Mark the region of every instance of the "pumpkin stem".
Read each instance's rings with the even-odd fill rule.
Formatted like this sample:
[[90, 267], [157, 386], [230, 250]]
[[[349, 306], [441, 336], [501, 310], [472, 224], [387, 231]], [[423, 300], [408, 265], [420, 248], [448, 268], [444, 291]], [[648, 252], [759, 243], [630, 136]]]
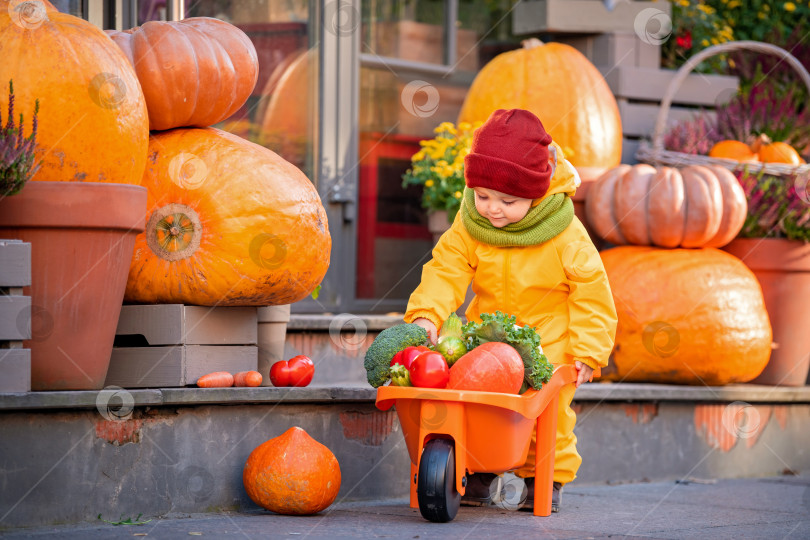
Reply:
[[198, 214], [188, 206], [176, 203], [172, 203], [156, 209], [150, 217], [145, 230], [147, 244], [158, 257], [168, 261], [175, 261], [187, 258], [194, 254], [199, 247], [202, 231], [201, 223]]
[[772, 141], [769, 136], [765, 134], [762, 134], [755, 138], [753, 142], [749, 144], [751, 150], [755, 153], [759, 153], [762, 147], [772, 144]]
[[544, 44], [540, 39], [536, 38], [531, 38], [521, 41], [521, 46], [522, 44], [523, 49], [532, 49], [544, 45]]

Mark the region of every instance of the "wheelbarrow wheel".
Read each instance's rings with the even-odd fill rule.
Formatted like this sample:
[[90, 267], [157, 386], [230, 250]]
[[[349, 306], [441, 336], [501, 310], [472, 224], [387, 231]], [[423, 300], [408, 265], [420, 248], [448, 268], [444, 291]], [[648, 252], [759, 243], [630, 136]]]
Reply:
[[445, 439], [431, 439], [425, 446], [421, 459], [418, 473], [417, 496], [420, 512], [425, 519], [434, 522], [447, 522], [454, 519], [459, 508], [461, 497], [456, 488], [455, 477], [455, 460], [453, 443]]

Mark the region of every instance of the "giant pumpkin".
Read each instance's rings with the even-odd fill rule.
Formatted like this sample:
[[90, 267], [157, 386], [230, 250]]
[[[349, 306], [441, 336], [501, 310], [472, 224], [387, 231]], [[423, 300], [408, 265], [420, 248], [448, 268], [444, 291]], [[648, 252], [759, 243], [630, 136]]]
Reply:
[[536, 114], [552, 137], [566, 152], [566, 156], [575, 167], [604, 169], [619, 165], [621, 158], [622, 137], [621, 122], [617, 102], [600, 72], [584, 55], [569, 45], [558, 43], [543, 43], [535, 39], [524, 42], [524, 48], [501, 53], [484, 66], [475, 78], [465, 98], [458, 120], [464, 122], [484, 121], [497, 109], [523, 108]]
[[136, 71], [145, 95], [149, 113], [150, 130], [162, 130], [186, 126], [210, 126], [231, 116], [246, 102], [256, 84], [258, 76], [258, 60], [255, 48], [246, 34], [234, 25], [217, 19], [205, 17], [195, 17], [173, 22], [151, 21], [138, 27], [124, 31], [107, 30], [110, 36], [126, 54]]
[[755, 276], [738, 258], [714, 248], [692, 249], [667, 249], [633, 246], [623, 246], [600, 252], [611, 287], [618, 315], [618, 323], [614, 349], [609, 369], [602, 373], [609, 380], [706, 385], [720, 385], [750, 381], [760, 374], [770, 358], [772, 333], [760, 286]]
[[320, 283], [329, 266], [331, 242], [326, 215], [315, 187], [300, 170], [270, 150], [215, 128], [189, 128], [153, 133], [150, 139], [149, 158], [143, 184], [148, 190], [146, 231], [137, 237], [125, 295], [127, 301], [137, 303], [179, 303], [214, 306], [254, 305], [258, 306], [289, 304], [303, 299]]
[[639, 164], [634, 166], [621, 165], [606, 172], [591, 186], [585, 204], [587, 220], [596, 235], [614, 244], [656, 245], [662, 247], [721, 247], [734, 239], [743, 226], [747, 211], [747, 204], [743, 190], [735, 176], [728, 169], [717, 166], [690, 166], [680, 169]]
[[[102, 182], [139, 184], [145, 167], [148, 138], [148, 118], [143, 94], [134, 71], [124, 54], [94, 25], [80, 18], [59, 12], [46, 0], [0, 0], [0, 90], [0, 110], [8, 110], [8, 80], [13, 79], [15, 95], [15, 111], [30, 115], [38, 98], [39, 105], [36, 159], [42, 165], [32, 180]], [[26, 116], [26, 132], [31, 128], [30, 116]]]

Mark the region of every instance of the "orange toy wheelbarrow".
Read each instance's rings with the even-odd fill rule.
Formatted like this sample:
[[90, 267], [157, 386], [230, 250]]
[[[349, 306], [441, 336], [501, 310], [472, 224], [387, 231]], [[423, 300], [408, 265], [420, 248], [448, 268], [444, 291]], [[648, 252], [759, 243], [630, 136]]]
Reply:
[[411, 461], [410, 507], [418, 508], [425, 519], [435, 522], [448, 522], [456, 516], [466, 485], [466, 473], [502, 473], [522, 466], [527, 458], [533, 425], [537, 426], [535, 470], [534, 516], [549, 516], [551, 512], [551, 498], [559, 389], [576, 381], [577, 371], [573, 365], [563, 365], [556, 369], [550, 381], [539, 391], [531, 389], [521, 395], [488, 392], [392, 386], [378, 387], [376, 404], [379, 409], [387, 410], [395, 405]]

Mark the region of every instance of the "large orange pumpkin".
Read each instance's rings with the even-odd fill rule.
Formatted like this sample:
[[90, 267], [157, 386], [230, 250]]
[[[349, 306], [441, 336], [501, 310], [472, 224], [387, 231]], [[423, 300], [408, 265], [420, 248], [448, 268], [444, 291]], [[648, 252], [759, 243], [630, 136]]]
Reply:
[[571, 46], [560, 43], [543, 44], [535, 39], [524, 42], [524, 48], [502, 53], [486, 64], [476, 76], [465, 98], [458, 120], [466, 122], [485, 121], [495, 109], [524, 108], [536, 114], [552, 137], [566, 152], [566, 157], [577, 167], [609, 168], [619, 165], [621, 160], [622, 138], [621, 121], [617, 103], [603, 76], [585, 56]]
[[747, 204], [744, 193], [736, 177], [728, 169], [717, 166], [690, 166], [680, 169], [639, 164], [634, 166], [622, 165], [606, 172], [590, 189], [585, 203], [587, 220], [595, 234], [613, 244], [655, 245], [662, 247], [721, 247], [734, 239], [743, 226], [747, 211]]
[[336, 499], [341, 483], [341, 474], [339, 464], [333, 453], [325, 446], [312, 438], [301, 427], [292, 427], [283, 434], [267, 441], [253, 450], [247, 459], [243, 472], [243, 483], [249, 497], [259, 506], [277, 513], [291, 515], [305, 515], [317, 513], [327, 508]]
[[145, 233], [138, 235], [126, 290], [126, 301], [138, 303], [181, 303], [201, 305], [281, 305], [298, 301], [310, 294], [323, 278], [329, 265], [331, 244], [326, 215], [315, 187], [301, 171], [270, 150], [215, 128], [189, 128], [154, 133], [150, 139], [149, 160], [142, 184], [148, 188], [147, 225]]
[[150, 21], [141, 26], [121, 32], [108, 30], [110, 36], [126, 54], [134, 66], [144, 91], [149, 112], [150, 130], [162, 130], [186, 126], [210, 126], [231, 116], [245, 103], [256, 84], [258, 76], [258, 59], [254, 45], [243, 31], [228, 22], [206, 17], [195, 17], [175, 22]]
[[93, 24], [71, 15], [58, 12], [47, 0], [0, 0], [0, 90], [0, 110], [7, 110], [9, 80], [13, 79], [15, 94], [15, 110], [26, 115], [26, 132], [31, 128], [30, 120], [35, 100], [40, 100], [36, 160], [43, 162], [33, 180], [58, 181], [82, 181], [139, 184], [145, 167], [148, 138], [148, 118], [143, 94], [134, 71], [124, 54]]
[[607, 379], [624, 381], [716, 385], [750, 381], [763, 370], [770, 357], [772, 333], [760, 286], [752, 272], [737, 257], [713, 248], [693, 250], [624, 246], [600, 252], [609, 279], [618, 315], [618, 325], [611, 366], [606, 375]]

